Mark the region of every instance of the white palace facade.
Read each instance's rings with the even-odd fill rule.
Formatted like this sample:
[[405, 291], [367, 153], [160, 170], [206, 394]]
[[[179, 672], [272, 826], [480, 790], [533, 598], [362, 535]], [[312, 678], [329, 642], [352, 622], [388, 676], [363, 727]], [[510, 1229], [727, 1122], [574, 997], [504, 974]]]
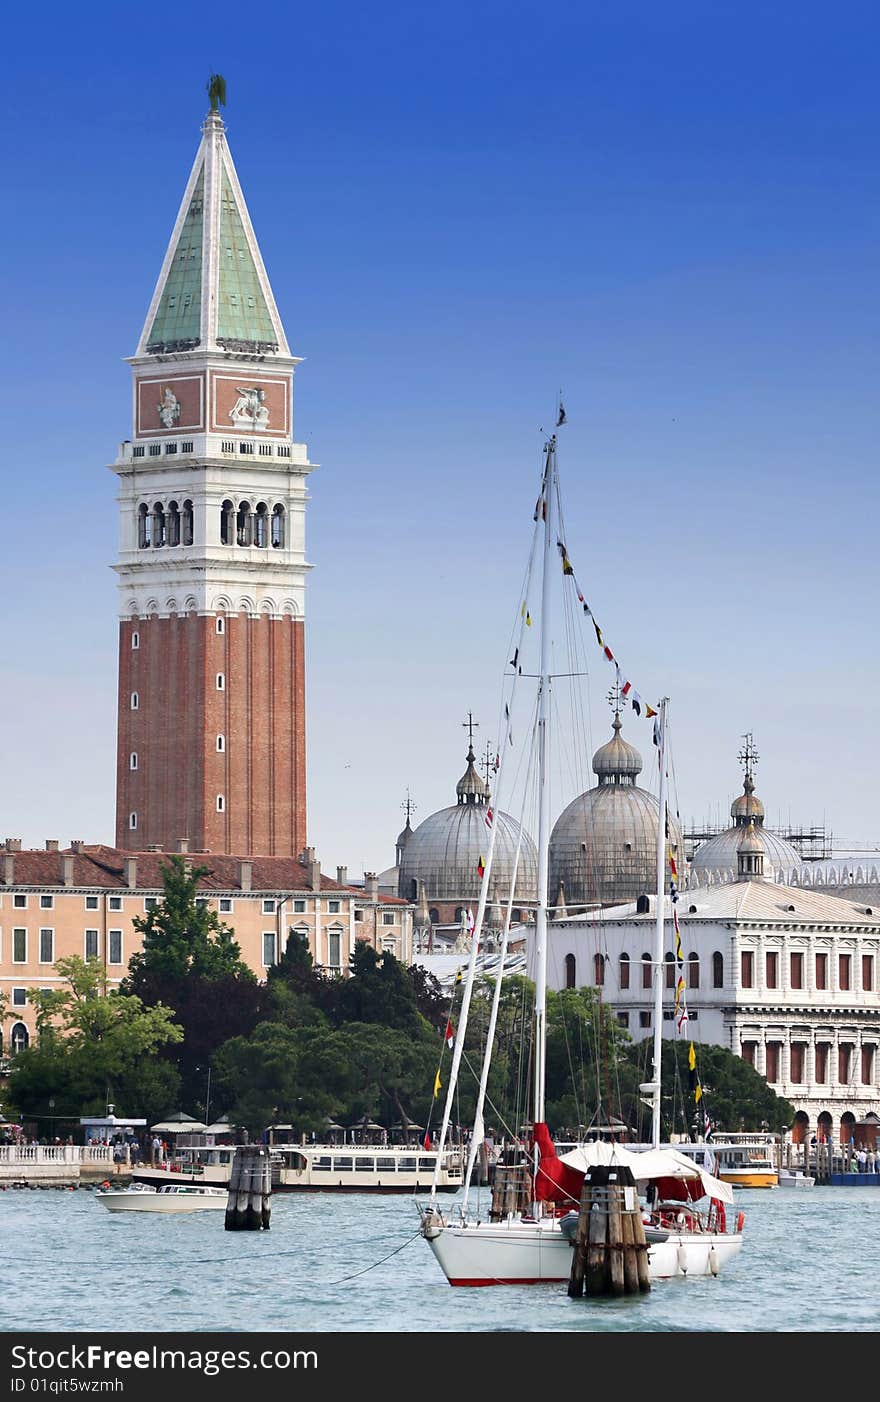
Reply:
[[[765, 879], [759, 854], [755, 871], [734, 881], [683, 891], [677, 905], [686, 966], [688, 1035], [696, 1042], [724, 1047], [752, 1064], [777, 1094], [792, 1102], [797, 1113], [793, 1131], [796, 1141], [816, 1133], [845, 1141], [863, 1125], [873, 1140], [880, 1117], [880, 991], [880, 908], [856, 899]], [[653, 1035], [653, 957], [657, 897], [645, 895], [626, 905], [598, 908], [550, 924], [547, 984], [555, 989], [601, 984], [603, 998], [636, 1041]], [[666, 897], [664, 980], [668, 1003], [664, 1011], [664, 1036], [673, 1037], [675, 972], [671, 899]]]

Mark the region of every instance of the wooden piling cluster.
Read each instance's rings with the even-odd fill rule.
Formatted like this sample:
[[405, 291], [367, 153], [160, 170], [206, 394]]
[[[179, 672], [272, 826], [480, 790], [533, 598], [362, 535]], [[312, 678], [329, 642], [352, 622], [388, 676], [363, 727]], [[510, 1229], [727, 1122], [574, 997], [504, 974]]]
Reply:
[[229, 1192], [225, 1216], [225, 1230], [268, 1230], [270, 1226], [270, 1209], [271, 1184], [269, 1150], [259, 1144], [236, 1147], [229, 1182]]
[[568, 1291], [570, 1297], [619, 1296], [650, 1292], [648, 1252], [637, 1189], [631, 1170], [625, 1166], [597, 1165], [588, 1170], [583, 1183]]
[[490, 1221], [500, 1221], [512, 1214], [527, 1212], [531, 1203], [532, 1191], [530, 1168], [525, 1162], [515, 1164], [500, 1164], [496, 1167], [493, 1179]]

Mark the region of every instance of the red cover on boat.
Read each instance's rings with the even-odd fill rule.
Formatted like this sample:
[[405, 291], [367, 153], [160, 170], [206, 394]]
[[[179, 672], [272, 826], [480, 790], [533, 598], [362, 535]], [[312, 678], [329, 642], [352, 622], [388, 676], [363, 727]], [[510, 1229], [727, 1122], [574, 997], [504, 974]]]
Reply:
[[580, 1171], [562, 1163], [558, 1157], [547, 1124], [539, 1121], [533, 1126], [532, 1147], [537, 1146], [539, 1153], [539, 1164], [535, 1192], [535, 1200], [576, 1206], [579, 1202], [584, 1175]]

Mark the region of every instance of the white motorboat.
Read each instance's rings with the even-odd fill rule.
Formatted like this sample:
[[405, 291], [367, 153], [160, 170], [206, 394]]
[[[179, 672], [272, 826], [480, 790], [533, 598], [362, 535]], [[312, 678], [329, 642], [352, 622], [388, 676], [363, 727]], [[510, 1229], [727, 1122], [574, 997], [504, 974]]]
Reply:
[[198, 1184], [181, 1183], [177, 1182], [154, 1186], [137, 1183], [122, 1189], [107, 1188], [97, 1190], [95, 1196], [109, 1210], [115, 1212], [126, 1211], [172, 1213], [189, 1212], [199, 1210], [225, 1210], [229, 1195], [226, 1189]]
[[793, 1170], [781, 1167], [778, 1171], [778, 1186], [782, 1188], [807, 1189], [815, 1186], [815, 1177], [806, 1174], [801, 1170]]

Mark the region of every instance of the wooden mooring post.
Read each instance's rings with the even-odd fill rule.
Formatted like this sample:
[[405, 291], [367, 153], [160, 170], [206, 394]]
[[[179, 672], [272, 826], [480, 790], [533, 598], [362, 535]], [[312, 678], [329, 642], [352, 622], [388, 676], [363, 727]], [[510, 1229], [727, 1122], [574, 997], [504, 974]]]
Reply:
[[525, 1162], [516, 1164], [500, 1164], [496, 1166], [492, 1186], [492, 1196], [490, 1208], [490, 1221], [503, 1221], [507, 1216], [527, 1212], [531, 1198], [531, 1179], [529, 1166]]
[[596, 1165], [588, 1171], [583, 1183], [568, 1293], [573, 1298], [645, 1293], [650, 1290], [648, 1251], [637, 1190], [631, 1170], [624, 1166]]
[[236, 1148], [231, 1171], [225, 1221], [225, 1230], [268, 1230], [270, 1226], [270, 1207], [271, 1185], [269, 1150], [262, 1145], [247, 1145]]

